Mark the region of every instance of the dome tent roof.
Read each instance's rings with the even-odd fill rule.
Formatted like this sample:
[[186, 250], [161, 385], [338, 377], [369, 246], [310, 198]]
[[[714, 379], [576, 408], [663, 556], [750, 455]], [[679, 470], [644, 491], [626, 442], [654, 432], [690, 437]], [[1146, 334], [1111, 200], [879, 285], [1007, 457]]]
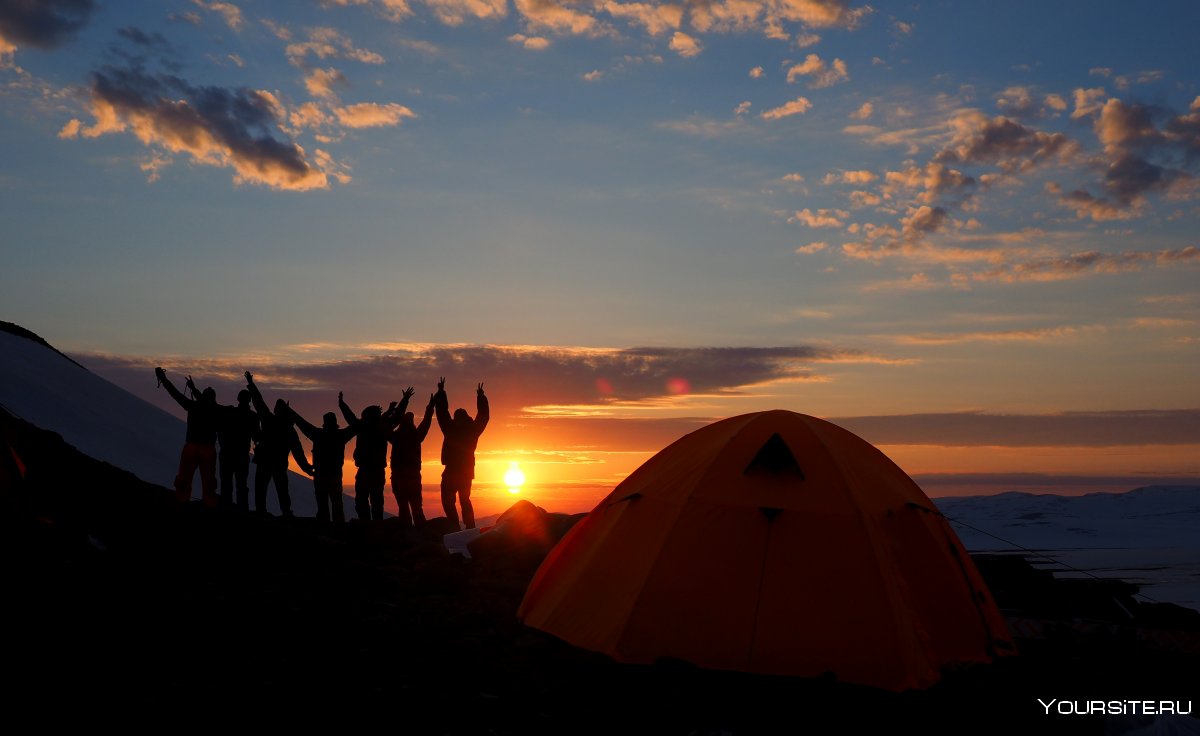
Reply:
[[938, 680], [944, 665], [984, 661], [1013, 649], [1003, 619], [975, 566], [947, 522], [912, 479], [871, 444], [830, 422], [778, 409], [728, 418], [686, 435], [644, 463], [591, 511], [550, 553], [531, 582], [518, 613], [523, 622], [583, 648], [605, 653], [622, 662], [647, 663], [669, 657], [716, 669], [811, 677], [831, 673], [840, 680], [896, 690], [929, 686]]

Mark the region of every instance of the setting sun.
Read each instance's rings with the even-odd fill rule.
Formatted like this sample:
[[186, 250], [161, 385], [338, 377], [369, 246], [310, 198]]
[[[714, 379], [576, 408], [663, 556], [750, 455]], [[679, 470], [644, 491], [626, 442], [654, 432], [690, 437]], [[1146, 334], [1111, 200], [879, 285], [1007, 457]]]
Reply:
[[504, 480], [509, 492], [514, 494], [519, 492], [521, 487], [525, 481], [525, 476], [515, 461], [514, 461], [510, 463], [508, 471], [504, 474]]

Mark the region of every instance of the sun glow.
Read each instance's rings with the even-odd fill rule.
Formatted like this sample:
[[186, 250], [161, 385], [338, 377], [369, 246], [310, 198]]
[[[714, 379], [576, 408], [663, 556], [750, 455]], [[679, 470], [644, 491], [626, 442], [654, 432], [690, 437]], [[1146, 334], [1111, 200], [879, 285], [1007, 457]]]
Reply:
[[504, 481], [510, 493], [514, 494], [519, 493], [521, 487], [525, 481], [525, 475], [516, 461], [510, 462], [509, 468], [504, 476]]

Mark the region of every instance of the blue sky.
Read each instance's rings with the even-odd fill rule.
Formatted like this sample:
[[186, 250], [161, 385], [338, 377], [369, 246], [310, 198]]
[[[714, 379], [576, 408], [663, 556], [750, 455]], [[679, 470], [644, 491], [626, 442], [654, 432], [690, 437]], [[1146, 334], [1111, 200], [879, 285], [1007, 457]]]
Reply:
[[[513, 444], [527, 417], [708, 418], [777, 406], [833, 418], [971, 411], [988, 416], [1198, 408], [1200, 65], [1193, 46], [1200, 10], [1194, 3], [967, 3], [856, 4], [829, 0], [735, 0], [692, 4], [484, 0], [136, 3], [61, 0], [0, 10], [2, 314], [120, 377], [144, 365], [210, 366], [213, 381], [231, 383], [249, 362], [282, 390], [336, 393], [333, 377], [298, 385], [289, 378], [314, 365], [356, 366], [376, 359], [428, 369], [395, 385], [420, 384], [459, 365], [506, 375]], [[909, 472], [1080, 472], [1114, 453], [1099, 444], [1039, 462], [961, 446], [950, 431], [921, 451], [891, 445]], [[1200, 475], [1194, 420], [1172, 447], [1124, 438], [1124, 465], [1106, 459], [1100, 472]], [[589, 376], [548, 404], [538, 395], [547, 369]], [[738, 350], [738, 359], [691, 366], [672, 349], [704, 362], [710, 347]], [[596, 390], [597, 355], [615, 355], [607, 391]], [[446, 356], [467, 348], [491, 350], [481, 364]], [[654, 347], [631, 362], [621, 350]], [[520, 362], [540, 349], [554, 360]]]

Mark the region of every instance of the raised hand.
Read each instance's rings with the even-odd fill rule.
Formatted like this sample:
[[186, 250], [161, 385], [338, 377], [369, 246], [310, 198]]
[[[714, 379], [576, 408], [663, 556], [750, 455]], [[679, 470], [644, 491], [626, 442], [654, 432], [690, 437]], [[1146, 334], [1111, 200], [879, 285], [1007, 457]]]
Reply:
[[430, 394], [428, 405], [429, 406], [433, 406], [435, 403], [435, 394]]
[[438, 382], [437, 386], [439, 391], [445, 391], [445, 381], [446, 381], [445, 377], [441, 377]]
[[195, 385], [192, 376], [189, 374], [186, 378], [185, 386], [191, 388], [195, 388]]
[[338, 395], [338, 399], [339, 403], [343, 402], [343, 392], [339, 390]]
[[253, 377], [250, 371], [249, 372], [248, 370], [244, 372], [244, 375], [248, 383], [253, 383]]
[[484, 391], [484, 384], [485, 383], [481, 382], [478, 384], [477, 391], [477, 395], [479, 396], [483, 396], [485, 392]]
[[404, 399], [409, 399], [415, 394], [415, 389], [411, 386], [404, 390], [402, 395]]
[[394, 412], [398, 405], [398, 402], [394, 401], [390, 401], [388, 409], [388, 412]]

